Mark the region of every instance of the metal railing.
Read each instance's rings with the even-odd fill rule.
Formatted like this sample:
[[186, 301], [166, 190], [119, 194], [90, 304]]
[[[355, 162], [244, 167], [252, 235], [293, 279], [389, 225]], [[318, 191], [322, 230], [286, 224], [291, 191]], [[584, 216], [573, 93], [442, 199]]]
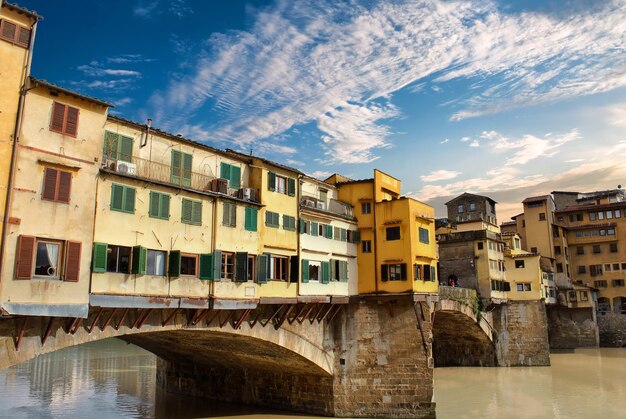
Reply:
[[328, 203], [318, 199], [314, 197], [306, 196], [302, 196], [300, 202], [301, 207], [314, 209], [328, 212], [342, 216], [353, 218], [353, 207], [348, 204], [334, 199], [330, 199]]

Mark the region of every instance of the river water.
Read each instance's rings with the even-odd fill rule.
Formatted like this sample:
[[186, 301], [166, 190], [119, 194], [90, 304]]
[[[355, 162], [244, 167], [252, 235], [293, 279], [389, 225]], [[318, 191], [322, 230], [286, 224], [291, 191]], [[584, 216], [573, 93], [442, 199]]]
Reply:
[[[0, 418], [87, 418], [91, 419], [130, 418], [210, 417], [285, 418], [295, 416], [288, 413], [256, 408], [214, 403], [203, 400], [165, 394], [155, 387], [156, 359], [152, 354], [116, 339], [109, 339], [54, 352], [0, 372]], [[439, 368], [435, 370], [435, 395], [438, 419], [453, 418], [626, 418], [626, 349], [584, 349], [569, 353], [553, 353], [551, 367], [516, 368]]]

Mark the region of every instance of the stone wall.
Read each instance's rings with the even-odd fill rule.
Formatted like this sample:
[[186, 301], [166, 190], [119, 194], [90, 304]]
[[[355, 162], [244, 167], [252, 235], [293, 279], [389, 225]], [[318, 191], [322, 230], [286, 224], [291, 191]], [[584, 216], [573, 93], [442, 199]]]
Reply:
[[546, 366], [550, 365], [548, 330], [548, 325], [544, 301], [510, 301], [506, 304], [500, 305], [494, 309], [493, 314], [497, 363], [501, 366]]
[[547, 307], [550, 349], [571, 349], [581, 347], [598, 347], [599, 343], [599, 334], [594, 312], [592, 308], [568, 308], [560, 306], [555, 306], [551, 307]]
[[610, 313], [598, 314], [597, 316], [597, 320], [599, 332], [599, 344], [603, 347], [626, 347], [626, 314], [614, 313], [608, 312]]
[[455, 275], [458, 279], [460, 286], [464, 288], [478, 289], [478, 282], [475, 265], [474, 241], [460, 241], [447, 243], [443, 241], [439, 243], [439, 280], [446, 284], [450, 275]]

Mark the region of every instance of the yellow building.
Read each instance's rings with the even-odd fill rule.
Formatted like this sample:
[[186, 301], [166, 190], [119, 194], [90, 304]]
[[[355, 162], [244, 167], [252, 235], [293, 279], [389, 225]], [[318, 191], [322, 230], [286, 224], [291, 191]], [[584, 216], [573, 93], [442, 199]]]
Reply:
[[357, 246], [360, 241], [352, 206], [337, 199], [337, 191], [335, 186], [304, 175], [300, 181], [300, 214], [299, 229], [300, 233], [299, 244], [301, 262], [300, 277], [299, 301], [329, 302], [343, 296], [346, 303], [348, 296], [358, 294]]
[[102, 154], [102, 128], [105, 124], [108, 104], [31, 77], [28, 81], [19, 136], [12, 200], [8, 215], [13, 221], [8, 225], [2, 277], [0, 302], [3, 312], [10, 314], [26, 314], [65, 317], [86, 317], [88, 309], [91, 255], [96, 197], [95, 192], [99, 170], [99, 161]]
[[400, 181], [376, 169], [373, 178], [362, 180], [351, 180], [339, 175], [334, 175], [325, 180], [337, 187], [339, 199], [355, 207], [360, 240], [357, 260], [359, 276], [358, 294], [393, 293], [436, 293], [438, 288], [436, 274], [437, 258], [434, 237], [434, 209], [416, 200], [400, 196]]
[[5, 227], [12, 220], [4, 216], [7, 204], [7, 192], [13, 193], [9, 186], [14, 181], [12, 169], [17, 151], [17, 143], [13, 139], [19, 132], [18, 122], [19, 124], [18, 114], [22, 114], [24, 96], [26, 92], [25, 84], [30, 74], [30, 67], [37, 23], [40, 17], [35, 13], [0, 0], [0, 146], [0, 217], [3, 223], [0, 227], [0, 233], [1, 237], [0, 254], [4, 254], [6, 236], [2, 235]]

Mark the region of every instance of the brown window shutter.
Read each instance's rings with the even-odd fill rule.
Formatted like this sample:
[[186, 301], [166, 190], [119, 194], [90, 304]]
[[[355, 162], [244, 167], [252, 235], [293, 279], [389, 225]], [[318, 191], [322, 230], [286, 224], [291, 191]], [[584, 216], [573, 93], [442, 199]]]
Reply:
[[64, 133], [68, 135], [75, 136], [77, 135], [77, 129], [79, 113], [78, 109], [73, 107], [67, 106], [67, 116]]
[[34, 257], [36, 238], [31, 236], [19, 236], [17, 246], [16, 260], [15, 279], [32, 279]]
[[64, 122], [65, 118], [65, 110], [66, 106], [60, 103], [54, 102], [53, 104], [51, 120], [50, 125], [50, 130], [56, 132], [63, 133]]
[[42, 199], [55, 201], [56, 197], [56, 192], [58, 173], [57, 169], [49, 168], [44, 168], [44, 181], [42, 193]]
[[2, 19], [1, 24], [0, 36], [5, 39], [11, 41], [9, 42], [14, 42], [17, 29], [17, 25], [11, 22]]
[[66, 259], [64, 281], [71, 282], [78, 282], [80, 273], [80, 264], [82, 244], [81, 242], [67, 242], [66, 251]]
[[66, 203], [70, 203], [70, 197], [72, 174], [69, 172], [59, 171], [59, 183], [57, 197], [57, 201]]
[[17, 44], [23, 46], [27, 48], [30, 46], [30, 42], [31, 30], [27, 28], [19, 27], [19, 32], [17, 38]]

